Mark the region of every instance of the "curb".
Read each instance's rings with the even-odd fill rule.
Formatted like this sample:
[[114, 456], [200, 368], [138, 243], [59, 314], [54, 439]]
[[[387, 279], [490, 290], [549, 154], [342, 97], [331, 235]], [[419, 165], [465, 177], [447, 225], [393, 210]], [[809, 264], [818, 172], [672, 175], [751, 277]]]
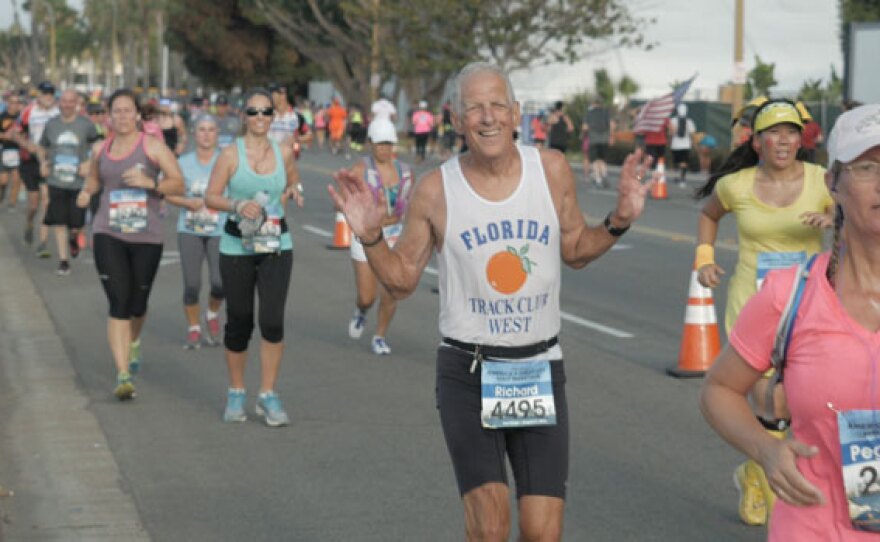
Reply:
[[0, 501], [0, 540], [39, 540], [91, 541], [100, 540], [148, 541], [150, 537], [141, 523], [132, 495], [123, 489], [124, 481], [95, 415], [89, 410], [89, 399], [76, 384], [77, 377], [63, 344], [36, 288], [12, 246], [11, 232], [0, 223], [0, 318], [0, 484], [15, 494]]

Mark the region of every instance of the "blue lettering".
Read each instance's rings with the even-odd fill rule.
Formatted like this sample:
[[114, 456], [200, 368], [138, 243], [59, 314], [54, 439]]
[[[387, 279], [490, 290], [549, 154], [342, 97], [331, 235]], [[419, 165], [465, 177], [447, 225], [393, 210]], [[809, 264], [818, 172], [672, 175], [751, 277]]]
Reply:
[[517, 236], [515, 236], [519, 239], [523, 239], [523, 222], [525, 222], [521, 219], [518, 219], [517, 222]]
[[490, 241], [497, 241], [499, 238], [499, 234], [498, 225], [494, 223], [489, 223], [487, 227], [487, 231], [488, 237]]
[[466, 231], [460, 234], [460, 236], [466, 247], [468, 251], [472, 250], [473, 247], [471, 241], [471, 237], [470, 232]]
[[549, 239], [550, 233], [549, 226], [545, 225], [540, 237], [537, 241], [546, 245], [544, 246], [549, 246]]
[[536, 240], [538, 235], [538, 225], [537, 221], [529, 220], [528, 225], [526, 238], [530, 240]]
[[486, 235], [482, 235], [477, 227], [474, 227], [472, 230], [476, 239], [477, 243], [477, 246], [481, 246], [485, 244], [487, 241]]
[[514, 238], [512, 225], [509, 221], [505, 220], [501, 222], [502, 232], [503, 239], [508, 240]]

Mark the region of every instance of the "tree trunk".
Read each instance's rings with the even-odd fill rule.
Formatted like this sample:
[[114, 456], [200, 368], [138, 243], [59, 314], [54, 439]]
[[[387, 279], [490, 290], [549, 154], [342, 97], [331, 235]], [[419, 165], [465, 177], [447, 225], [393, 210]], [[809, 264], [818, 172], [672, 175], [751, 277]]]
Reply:
[[41, 34], [38, 20], [42, 5], [42, 0], [33, 0], [31, 6], [31, 25], [30, 48], [30, 70], [31, 84], [35, 85], [42, 81], [44, 77], [44, 68], [41, 56]]

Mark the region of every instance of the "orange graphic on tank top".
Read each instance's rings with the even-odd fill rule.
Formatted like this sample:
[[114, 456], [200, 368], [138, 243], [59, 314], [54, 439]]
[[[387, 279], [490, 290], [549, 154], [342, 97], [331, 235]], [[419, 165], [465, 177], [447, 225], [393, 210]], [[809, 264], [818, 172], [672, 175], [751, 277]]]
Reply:
[[503, 294], [512, 294], [519, 290], [524, 284], [533, 267], [538, 264], [526, 257], [530, 246], [527, 244], [518, 249], [507, 245], [506, 250], [497, 252], [491, 256], [486, 266], [486, 277], [493, 289]]

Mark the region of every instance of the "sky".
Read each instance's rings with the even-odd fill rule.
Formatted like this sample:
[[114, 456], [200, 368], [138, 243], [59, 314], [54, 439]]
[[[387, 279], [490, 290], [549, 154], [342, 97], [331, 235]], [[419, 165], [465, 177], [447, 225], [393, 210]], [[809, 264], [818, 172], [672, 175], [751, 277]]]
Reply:
[[[683, 81], [698, 73], [687, 98], [696, 99], [717, 99], [717, 87], [732, 78], [734, 50], [734, 0], [625, 0], [636, 14], [657, 20], [645, 30], [646, 39], [658, 45], [650, 51], [619, 49], [590, 58], [574, 65], [555, 65], [512, 74], [512, 80], [519, 100], [558, 100], [593, 87], [593, 70], [605, 67], [615, 81], [625, 72], [642, 87], [637, 97], [650, 98], [669, 92], [672, 81]], [[756, 53], [763, 62], [775, 63], [775, 76], [779, 84], [775, 89], [797, 91], [806, 79], [829, 79], [832, 64], [842, 77], [843, 63], [838, 34], [839, 24], [837, 0], [745, 0], [745, 23], [744, 59], [747, 71], [753, 67]]]
[[[626, 73], [642, 87], [636, 97], [651, 98], [668, 92], [670, 82], [685, 80], [698, 73], [688, 99], [716, 99], [718, 86], [731, 79], [733, 74], [733, 40], [734, 0], [621, 0], [629, 5], [634, 14], [657, 20], [644, 31], [646, 39], [658, 45], [650, 51], [617, 48], [592, 57], [573, 65], [566, 64], [541, 67], [513, 74], [512, 78], [518, 100], [553, 101], [593, 88], [593, 69], [606, 68], [615, 80]], [[839, 23], [837, 0], [745, 0], [745, 43], [744, 58], [747, 71], [753, 67], [756, 53], [765, 62], [776, 63], [775, 75], [780, 84], [773, 90], [796, 92], [807, 79], [828, 79], [833, 64], [841, 76], [843, 64], [838, 35]], [[0, 0], [0, 28], [8, 28], [12, 21], [11, 0]], [[69, 5], [81, 9], [82, 0], [67, 0]], [[18, 0], [19, 9], [24, 0]]]

